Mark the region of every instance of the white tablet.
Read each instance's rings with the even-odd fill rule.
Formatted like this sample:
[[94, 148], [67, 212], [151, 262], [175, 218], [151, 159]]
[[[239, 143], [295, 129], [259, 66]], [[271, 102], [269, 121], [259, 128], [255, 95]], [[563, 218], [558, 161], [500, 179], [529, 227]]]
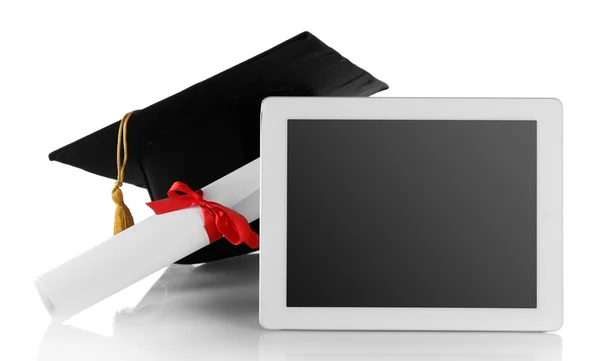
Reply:
[[263, 100], [261, 140], [261, 194], [260, 323], [268, 329], [303, 329], [552, 331], [562, 326], [562, 105], [557, 99], [271, 97]]

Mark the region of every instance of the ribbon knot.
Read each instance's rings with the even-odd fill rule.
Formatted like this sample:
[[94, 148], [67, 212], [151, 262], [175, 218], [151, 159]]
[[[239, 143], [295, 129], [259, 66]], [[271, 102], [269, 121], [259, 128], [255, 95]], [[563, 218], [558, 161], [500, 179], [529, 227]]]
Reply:
[[233, 210], [218, 203], [204, 200], [202, 190], [193, 191], [188, 185], [182, 182], [175, 182], [167, 193], [168, 198], [146, 203], [157, 214], [162, 214], [197, 206], [201, 208], [204, 218], [204, 226], [211, 243], [223, 237], [225, 237], [231, 244], [237, 245], [244, 243], [253, 249], [258, 248], [259, 242], [259, 237], [250, 227], [245, 217]]

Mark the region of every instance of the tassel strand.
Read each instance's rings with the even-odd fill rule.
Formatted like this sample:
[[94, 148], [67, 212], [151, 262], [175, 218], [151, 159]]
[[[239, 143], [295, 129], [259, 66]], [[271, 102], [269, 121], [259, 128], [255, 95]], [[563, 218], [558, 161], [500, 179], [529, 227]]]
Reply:
[[[126, 114], [122, 119], [119, 126], [117, 144], [117, 180], [112, 191], [112, 198], [116, 206], [114, 224], [114, 233], [115, 235], [134, 225], [133, 217], [129, 209], [125, 204], [123, 198], [123, 194], [120, 188], [123, 183], [128, 156], [127, 147], [127, 125], [130, 117], [133, 111]], [[121, 152], [124, 155], [121, 157]]]

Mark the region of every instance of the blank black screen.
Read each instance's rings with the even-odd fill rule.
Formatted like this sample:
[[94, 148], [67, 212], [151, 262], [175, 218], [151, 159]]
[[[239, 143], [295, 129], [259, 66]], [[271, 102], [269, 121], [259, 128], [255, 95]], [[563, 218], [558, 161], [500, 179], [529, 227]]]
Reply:
[[287, 307], [343, 307], [536, 308], [536, 121], [395, 120], [288, 120], [287, 243]]

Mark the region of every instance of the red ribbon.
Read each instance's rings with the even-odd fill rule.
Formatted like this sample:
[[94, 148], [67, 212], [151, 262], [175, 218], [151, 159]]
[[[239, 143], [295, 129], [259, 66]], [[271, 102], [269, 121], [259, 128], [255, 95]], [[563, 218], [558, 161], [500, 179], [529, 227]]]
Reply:
[[147, 204], [157, 215], [171, 212], [195, 206], [199, 206], [203, 212], [205, 228], [211, 243], [223, 237], [233, 244], [237, 245], [244, 243], [254, 249], [259, 247], [259, 237], [250, 227], [248, 222], [245, 217], [233, 210], [218, 203], [204, 200], [202, 190], [193, 191], [189, 186], [182, 182], [175, 182], [167, 193], [168, 198], [163, 199], [147, 203]]

